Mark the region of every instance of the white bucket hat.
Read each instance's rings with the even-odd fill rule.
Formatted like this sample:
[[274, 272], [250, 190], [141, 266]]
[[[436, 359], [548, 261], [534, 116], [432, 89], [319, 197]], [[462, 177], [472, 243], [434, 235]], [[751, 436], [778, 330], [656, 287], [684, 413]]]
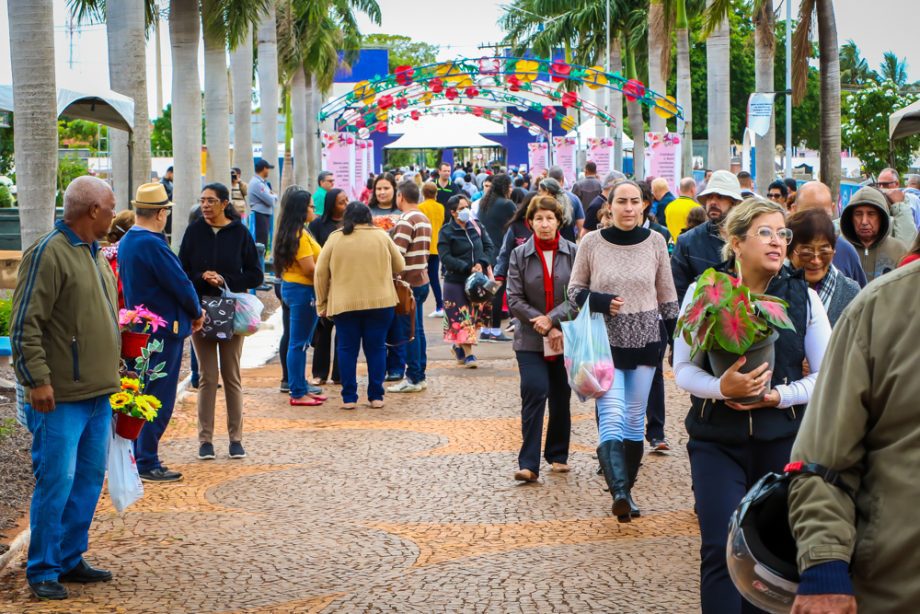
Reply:
[[699, 199], [709, 194], [713, 193], [728, 197], [733, 199], [737, 202], [742, 200], [740, 183], [736, 175], [726, 170], [717, 170], [711, 176], [704, 190], [697, 195]]

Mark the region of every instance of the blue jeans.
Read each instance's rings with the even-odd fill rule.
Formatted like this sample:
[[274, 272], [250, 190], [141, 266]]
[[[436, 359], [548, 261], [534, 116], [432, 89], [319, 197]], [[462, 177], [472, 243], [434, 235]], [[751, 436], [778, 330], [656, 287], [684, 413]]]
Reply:
[[297, 399], [307, 395], [308, 387], [306, 379], [306, 354], [311, 342], [318, 318], [315, 307], [315, 291], [313, 286], [304, 284], [284, 281], [281, 287], [282, 299], [290, 311], [290, 323], [289, 330], [290, 338], [287, 350], [287, 356], [288, 380], [291, 398]]
[[180, 368], [185, 339], [162, 336], [152, 336], [151, 341], [155, 339], [161, 340], [164, 345], [163, 352], [154, 355], [150, 363], [154, 366], [165, 361], [164, 377], [147, 383], [147, 393], [156, 396], [163, 404], [155, 420], [145, 424], [138, 438], [134, 443], [135, 456], [138, 471], [143, 473], [162, 467], [158, 455], [158, 445], [168, 425], [174, 410]]
[[611, 440], [643, 441], [644, 437], [644, 427], [646, 408], [650, 390], [656, 367], [648, 366], [639, 366], [635, 369], [627, 370], [615, 369], [614, 381], [609, 391], [597, 400], [599, 443]]
[[70, 571], [79, 564], [88, 546], [88, 533], [101, 492], [106, 469], [109, 441], [112, 436], [111, 424], [112, 413], [108, 394], [77, 402], [58, 402], [54, 411], [42, 414], [26, 406], [29, 430], [32, 434], [32, 461], [35, 484], [30, 510], [31, 539], [28, 552], [27, 577], [29, 582], [56, 581], [61, 574]]
[[[422, 286], [411, 288], [416, 302], [415, 327], [415, 338], [406, 345], [406, 377], [412, 383], [416, 384], [425, 380], [425, 376], [427, 365], [427, 342], [424, 330], [424, 304], [429, 295], [430, 287], [428, 284]], [[398, 316], [407, 319], [407, 329], [409, 316]]]
[[390, 323], [386, 339], [386, 375], [396, 379], [402, 378], [406, 374], [409, 332], [409, 316], [395, 315]]
[[343, 400], [347, 403], [354, 403], [358, 400], [356, 370], [359, 350], [363, 344], [364, 352], [368, 367], [368, 397], [369, 401], [382, 400], [384, 396], [383, 384], [386, 373], [386, 345], [387, 332], [394, 317], [395, 309], [390, 307], [377, 309], [350, 311], [333, 316], [336, 329], [336, 351], [338, 356]]

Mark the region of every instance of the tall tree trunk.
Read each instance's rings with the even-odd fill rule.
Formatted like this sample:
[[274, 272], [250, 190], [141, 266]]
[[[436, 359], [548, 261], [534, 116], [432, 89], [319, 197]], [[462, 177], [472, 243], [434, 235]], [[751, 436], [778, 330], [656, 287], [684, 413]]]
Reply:
[[820, 177], [821, 181], [830, 187], [835, 204], [838, 200], [841, 175], [841, 100], [839, 54], [834, 9], [832, 0], [817, 0], [817, 11], [819, 43], [820, 101], [821, 128]]
[[[772, 0], [763, 0], [761, 9], [755, 16], [755, 91], [760, 92], [774, 92], [774, 68], [775, 44], [773, 4]], [[775, 178], [776, 133], [775, 128], [775, 112], [771, 114], [769, 131], [763, 138], [755, 134], [755, 152], [756, 186], [758, 193], [765, 194], [769, 185]]]
[[309, 111], [309, 99], [310, 95], [307, 84], [307, 78], [302, 67], [298, 67], [293, 76], [291, 87], [291, 105], [293, 117], [293, 148], [294, 182], [312, 192], [313, 183], [310, 179], [311, 156], [307, 146], [307, 118]]
[[692, 175], [693, 163], [693, 135], [692, 128], [693, 124], [692, 97], [692, 79], [690, 65], [690, 54], [689, 27], [686, 12], [686, 0], [677, 0], [676, 33], [677, 55], [677, 102], [682, 107], [683, 119], [678, 121], [677, 130], [681, 137], [682, 144], [681, 177], [688, 177]]
[[[133, 134], [110, 128], [110, 146], [117, 210], [127, 209], [137, 186], [150, 181], [151, 158], [145, 46], [136, 44], [145, 37], [145, 8], [143, 0], [108, 0], [105, 5], [106, 15], [110, 84], [111, 89], [134, 99]], [[134, 156], [129, 166], [129, 151]]]
[[306, 123], [305, 144], [308, 154], [308, 185], [314, 188], [318, 185], [318, 175], [322, 170], [321, 142], [318, 136], [319, 126], [318, 117], [324, 97], [318, 85], [316, 75], [309, 75]]
[[252, 91], [253, 49], [252, 32], [245, 36], [243, 40], [231, 53], [230, 58], [233, 104], [234, 132], [234, 148], [233, 165], [241, 169], [241, 180], [248, 183], [254, 172], [251, 117], [252, 113]]
[[[648, 53], [649, 87], [656, 93], [666, 96], [666, 81], [663, 73], [668, 72], [663, 64], [663, 45], [670, 45], [670, 41], [665, 37], [664, 28], [664, 9], [663, 0], [650, 0], [648, 16]], [[663, 133], [667, 131], [666, 120], [653, 111], [649, 114], [650, 131]]]
[[[605, 89], [609, 94], [610, 114], [614, 121], [614, 169], [623, 171], [623, 121], [624, 117], [623, 110], [623, 96], [620, 90]], [[610, 47], [610, 72], [623, 74], [623, 69], [620, 38], [614, 35]]]
[[14, 103], [14, 145], [17, 180], [17, 197], [20, 216], [21, 245], [24, 250], [53, 227], [58, 157], [58, 150], [53, 11], [52, 0], [7, 0]]
[[295, 168], [293, 162], [292, 150], [293, 132], [292, 110], [291, 95], [291, 85], [289, 81], [288, 83], [282, 86], [281, 91], [282, 109], [284, 117], [284, 144], [283, 163], [281, 171], [281, 186], [279, 194], [283, 194], [288, 188], [296, 182], [295, 175]]
[[[708, 119], [708, 167], [715, 170], [730, 170], [730, 146], [731, 142], [730, 125], [730, 45], [728, 20], [726, 17], [707, 39], [707, 97]], [[712, 4], [713, 0], [707, 0], [707, 7]]]
[[260, 90], [260, 99], [262, 135], [262, 157], [275, 167], [269, 172], [269, 180], [276, 191], [279, 187], [277, 136], [279, 97], [277, 41], [275, 5], [271, 3], [258, 29], [258, 71]]
[[205, 101], [205, 137], [207, 148], [207, 158], [206, 175], [208, 183], [217, 182], [230, 185], [230, 171], [228, 74], [225, 41], [221, 38], [215, 38], [204, 34]]
[[162, 62], [161, 39], [160, 25], [162, 21], [158, 12], [155, 23], [155, 60], [156, 82], [156, 115], [158, 118], [162, 114], [164, 106], [163, 99], [163, 79]]
[[200, 167], [202, 119], [201, 86], [198, 65], [198, 54], [201, 25], [199, 8], [197, 0], [171, 0], [169, 21], [172, 65], [172, 125], [174, 164], [174, 187], [173, 200], [175, 204], [172, 219], [172, 244], [175, 249], [180, 246], [188, 221], [189, 212], [200, 195], [201, 187], [201, 172]]
[[[633, 140], [633, 160], [634, 164], [633, 175], [637, 180], [645, 179], [645, 124], [641, 105], [637, 99], [631, 101], [627, 98], [626, 104], [631, 135]], [[637, 79], [634, 50], [630, 47], [626, 47], [626, 70], [628, 79]]]

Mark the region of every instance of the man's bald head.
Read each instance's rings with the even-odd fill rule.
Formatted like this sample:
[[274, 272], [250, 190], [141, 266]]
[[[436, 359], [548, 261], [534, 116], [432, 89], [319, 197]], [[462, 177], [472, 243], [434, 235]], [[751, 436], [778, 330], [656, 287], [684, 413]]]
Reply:
[[804, 184], [798, 189], [796, 199], [796, 211], [803, 211], [809, 209], [821, 209], [828, 213], [832, 218], [835, 217], [836, 212], [830, 190], [828, 186], [819, 181], [811, 181]]
[[697, 187], [695, 179], [692, 177], [683, 177], [679, 184], [679, 191], [681, 196], [692, 198], [696, 197], [696, 191]]
[[101, 239], [107, 234], [112, 220], [114, 216], [115, 198], [114, 192], [107, 183], [95, 177], [83, 176], [75, 179], [69, 184], [64, 193], [64, 222], [70, 227], [84, 240], [88, 242]]

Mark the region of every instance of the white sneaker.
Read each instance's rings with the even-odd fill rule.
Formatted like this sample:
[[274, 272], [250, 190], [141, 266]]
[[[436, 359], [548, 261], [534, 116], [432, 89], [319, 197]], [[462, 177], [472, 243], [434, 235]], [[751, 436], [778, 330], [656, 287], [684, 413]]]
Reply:
[[416, 385], [419, 386], [422, 391], [427, 390], [428, 386], [427, 384], [427, 380], [423, 380]]
[[414, 384], [406, 380], [402, 380], [401, 382], [387, 387], [386, 390], [392, 393], [403, 393], [420, 392], [424, 389], [420, 385]]
[[444, 317], [444, 313], [443, 309], [439, 309], [441, 310], [436, 310], [427, 315], [430, 318], [442, 318]]

